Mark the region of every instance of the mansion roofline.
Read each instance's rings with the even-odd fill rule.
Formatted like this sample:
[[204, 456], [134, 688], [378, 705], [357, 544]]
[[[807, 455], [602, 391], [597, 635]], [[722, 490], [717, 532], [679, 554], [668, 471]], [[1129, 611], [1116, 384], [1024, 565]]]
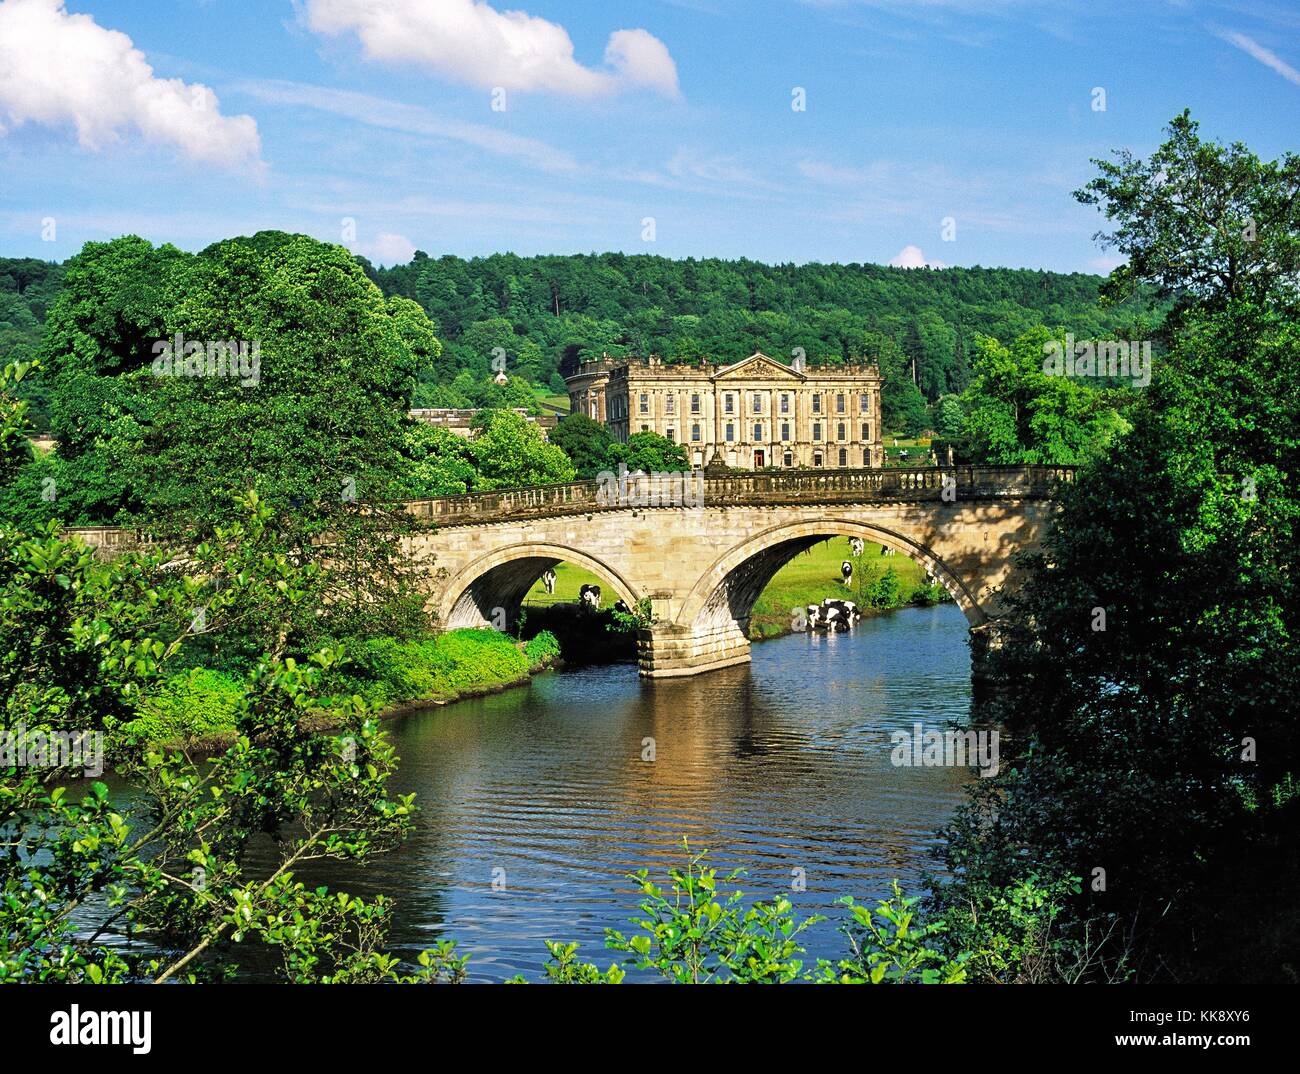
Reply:
[[632, 372], [639, 376], [672, 377], [714, 380], [736, 374], [743, 374], [752, 366], [758, 366], [767, 377], [786, 373], [800, 381], [830, 379], [879, 379], [881, 375], [875, 364], [845, 364], [809, 366], [788, 365], [757, 350], [749, 356], [736, 362], [723, 364], [704, 359], [697, 361], [665, 362], [657, 353], [645, 357], [611, 358], [607, 355], [599, 359], [582, 362], [574, 373], [564, 379], [569, 381], [584, 377], [603, 375], [615, 380]]

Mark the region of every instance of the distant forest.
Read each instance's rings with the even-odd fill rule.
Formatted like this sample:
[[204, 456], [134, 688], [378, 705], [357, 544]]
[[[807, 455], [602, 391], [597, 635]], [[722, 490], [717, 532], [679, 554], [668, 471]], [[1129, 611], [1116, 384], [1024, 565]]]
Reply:
[[[383, 291], [418, 301], [436, 325], [445, 350], [435, 373], [417, 388], [414, 406], [480, 406], [495, 402], [533, 404], [532, 387], [542, 394], [563, 394], [563, 378], [583, 359], [658, 353], [667, 361], [735, 361], [757, 350], [788, 362], [800, 347], [812, 366], [864, 359], [878, 362], [885, 377], [884, 410], [890, 428], [917, 430], [928, 426], [937, 400], [967, 387], [976, 338], [986, 334], [1006, 344], [1037, 324], [1061, 327], [1079, 338], [1147, 338], [1159, 315], [1141, 298], [1106, 310], [1099, 302], [1100, 276], [1002, 268], [901, 269], [874, 265], [766, 265], [747, 260], [685, 259], [616, 254], [521, 257], [509, 254], [470, 259], [416, 253], [411, 263], [378, 270], [360, 258], [365, 271]], [[46, 310], [61, 284], [62, 266], [36, 259], [0, 259], [0, 356], [12, 361], [36, 357]], [[502, 358], [513, 387], [503, 396], [488, 386], [494, 357]], [[43, 387], [37, 378], [28, 390], [35, 426], [46, 427]]]

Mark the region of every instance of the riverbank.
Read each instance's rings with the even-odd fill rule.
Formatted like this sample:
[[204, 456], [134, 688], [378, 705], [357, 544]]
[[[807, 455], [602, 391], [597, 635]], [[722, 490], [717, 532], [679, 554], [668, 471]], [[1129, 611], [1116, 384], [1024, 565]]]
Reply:
[[[397, 716], [413, 708], [440, 705], [497, 692], [527, 683], [531, 676], [560, 662], [560, 645], [553, 635], [542, 631], [525, 643], [495, 630], [466, 629], [415, 639], [372, 638], [349, 649], [348, 670], [329, 683], [330, 692], [360, 695], [383, 719]], [[232, 740], [244, 687], [240, 675], [204, 667], [176, 675], [143, 703], [140, 714], [122, 730], [156, 743], [202, 749], [220, 748]]]

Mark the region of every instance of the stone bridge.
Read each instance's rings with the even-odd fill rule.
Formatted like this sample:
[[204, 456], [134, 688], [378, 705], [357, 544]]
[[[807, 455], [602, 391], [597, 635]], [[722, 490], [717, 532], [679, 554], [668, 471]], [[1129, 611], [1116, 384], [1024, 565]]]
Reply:
[[[621, 597], [630, 607], [648, 599], [654, 622], [639, 634], [639, 662], [642, 675], [656, 677], [691, 675], [750, 660], [750, 610], [767, 583], [790, 558], [831, 536], [857, 537], [889, 547], [923, 565], [945, 586], [976, 631], [998, 616], [1003, 596], [1017, 584], [1013, 553], [1036, 547], [1054, 510], [1053, 497], [1059, 483], [1073, 479], [1071, 468], [958, 466], [938, 468], [809, 471], [695, 477], [699, 484], [677, 485], [649, 476], [629, 481], [624, 492], [589, 482], [417, 501], [409, 509], [436, 526], [413, 540], [419, 552], [435, 558], [430, 606], [446, 629], [516, 622], [523, 597], [546, 569], [562, 561], [584, 568], [601, 580], [605, 602]], [[683, 496], [664, 495], [665, 485]]]
[[[927, 568], [954, 598], [979, 639], [1001, 610], [1003, 596], [1017, 585], [1013, 553], [1036, 548], [1053, 513], [1058, 485], [1073, 479], [1071, 467], [950, 467], [807, 471], [731, 475], [633, 476], [622, 490], [587, 482], [415, 501], [407, 509], [433, 525], [407, 542], [412, 556], [431, 563], [429, 608], [445, 629], [516, 623], [523, 598], [546, 569], [563, 561], [585, 569], [601, 580], [606, 604], [619, 597], [631, 607], [648, 599], [654, 621], [639, 633], [639, 670], [650, 678], [691, 675], [748, 661], [750, 610], [770, 579], [795, 555], [830, 537], [858, 537], [896, 550]], [[133, 536], [122, 530], [93, 528], [74, 531], [107, 552], [130, 543]]]

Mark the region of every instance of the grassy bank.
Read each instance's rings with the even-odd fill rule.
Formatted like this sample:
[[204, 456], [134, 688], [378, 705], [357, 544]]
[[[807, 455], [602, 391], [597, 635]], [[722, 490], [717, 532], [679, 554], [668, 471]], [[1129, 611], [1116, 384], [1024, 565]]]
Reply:
[[[358, 695], [381, 712], [391, 712], [415, 703], [440, 704], [517, 685], [557, 660], [561, 649], [554, 636], [543, 631], [525, 643], [493, 630], [469, 629], [409, 640], [378, 638], [359, 643], [348, 650], [351, 661], [345, 673], [330, 684], [334, 692]], [[237, 674], [202, 668], [176, 675], [146, 701], [130, 729], [155, 742], [215, 741], [233, 732], [243, 688], [243, 678]]]
[[[866, 542], [862, 556], [854, 558], [847, 538], [833, 538], [797, 555], [778, 572], [761, 594], [751, 613], [750, 636], [755, 640], [791, 633], [795, 610], [831, 597], [855, 601], [864, 615], [915, 605], [925, 606], [952, 600], [942, 586], [925, 586], [923, 567], [901, 554], [883, 557], [881, 546]], [[853, 581], [847, 587], [842, 584], [840, 566], [845, 559], [854, 563]]]

